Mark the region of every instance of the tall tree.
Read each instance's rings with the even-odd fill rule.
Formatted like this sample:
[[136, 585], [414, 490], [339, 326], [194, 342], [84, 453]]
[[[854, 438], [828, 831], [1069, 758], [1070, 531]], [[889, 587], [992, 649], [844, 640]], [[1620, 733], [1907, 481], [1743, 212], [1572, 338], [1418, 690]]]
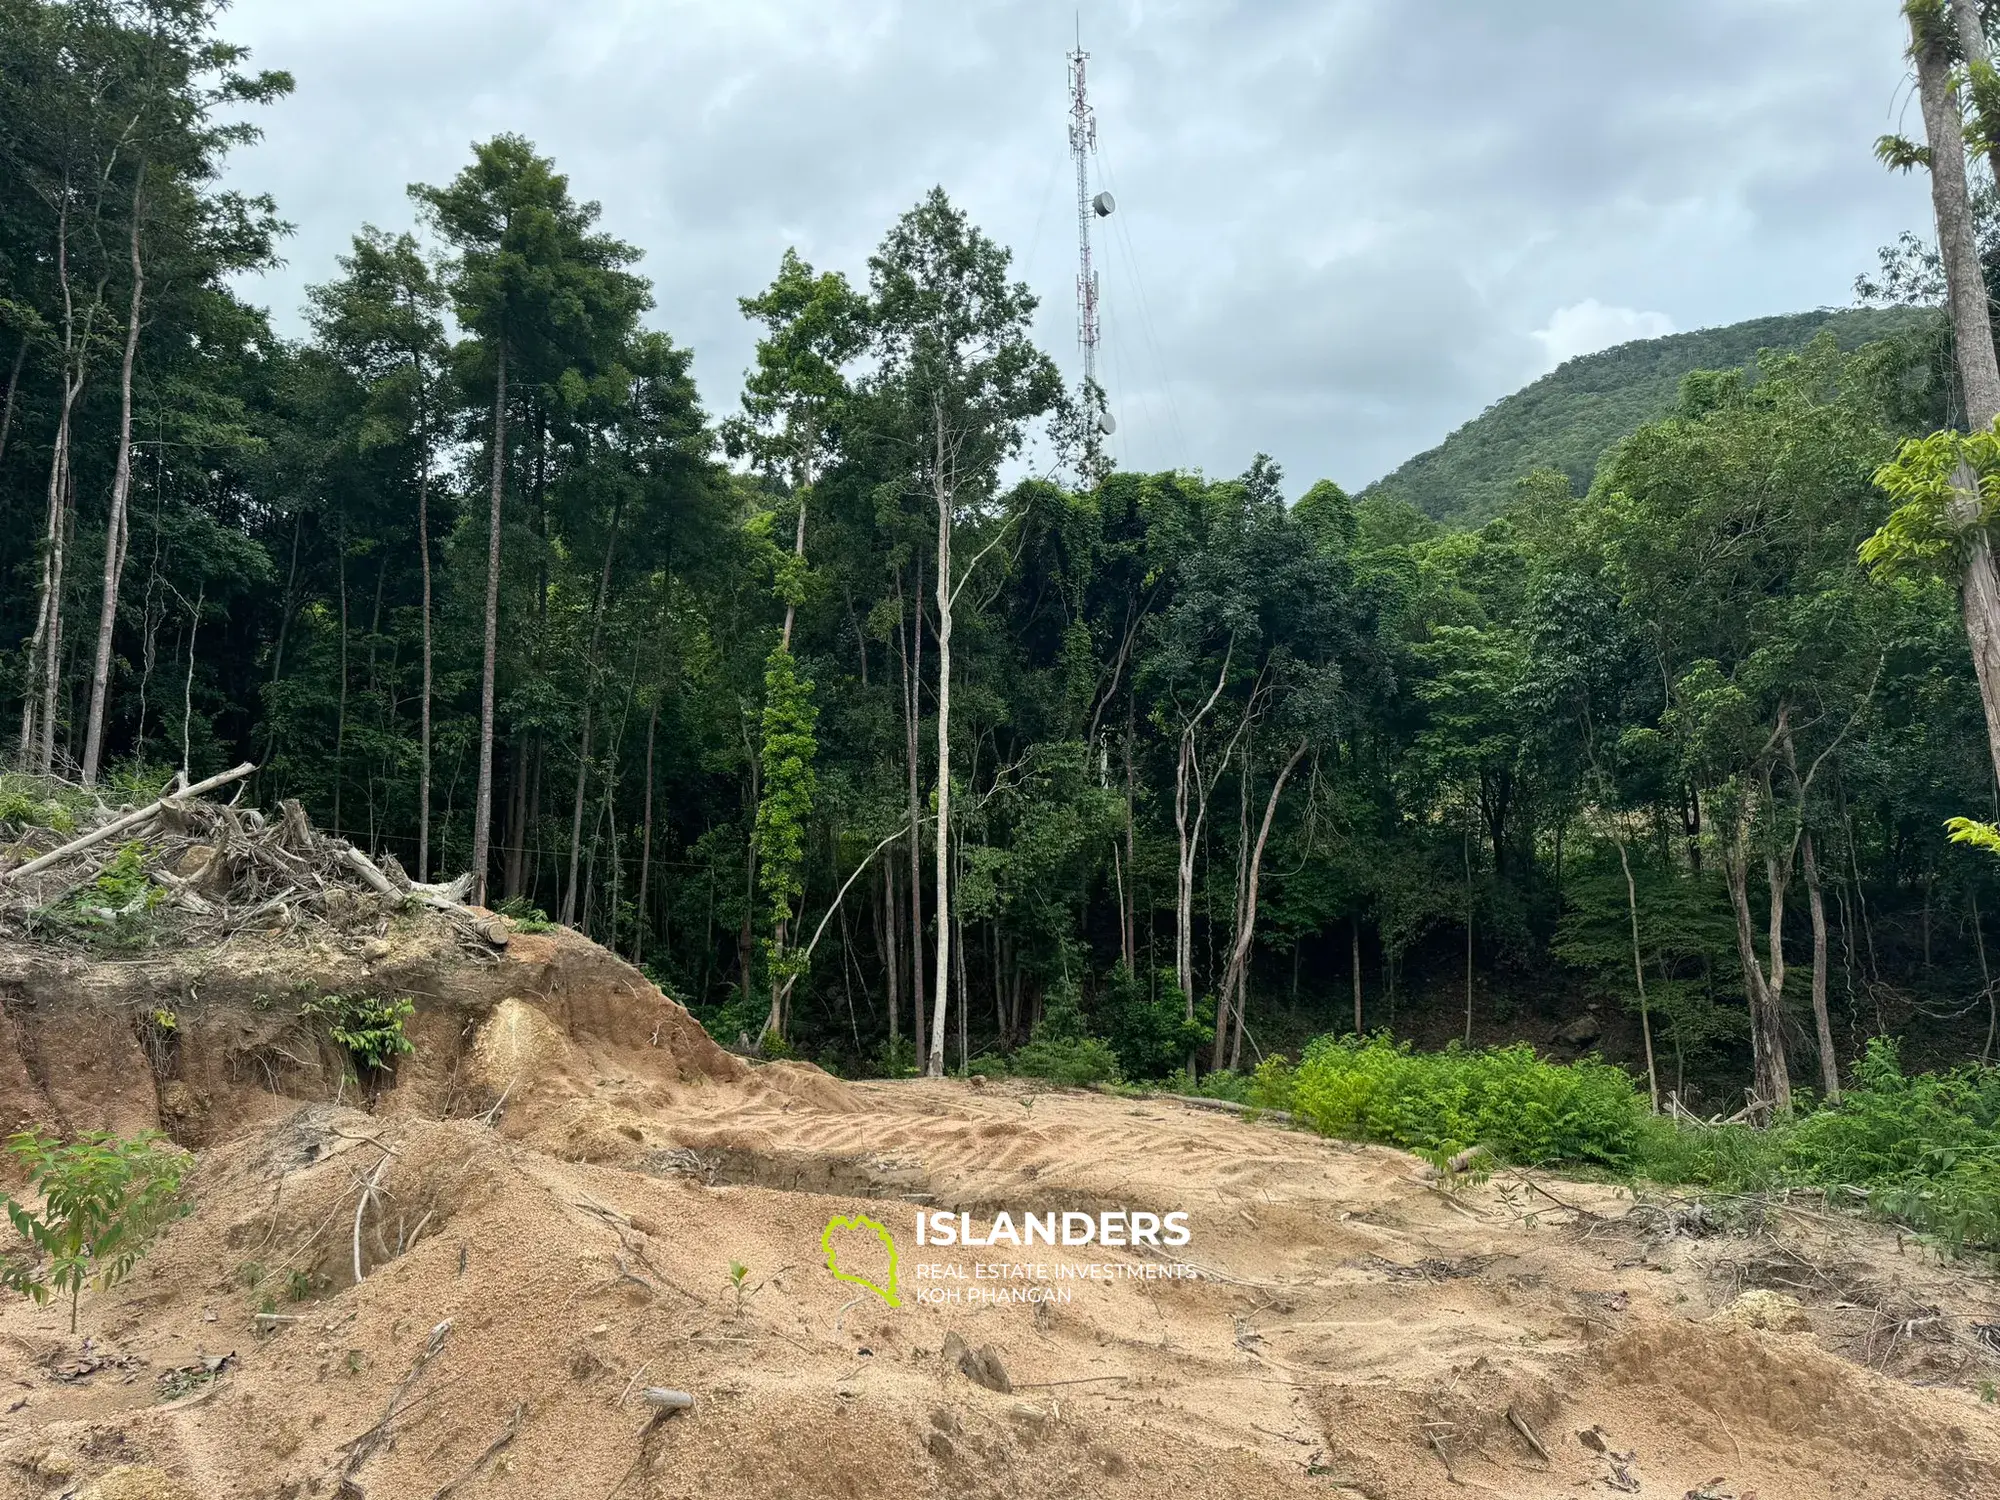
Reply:
[[473, 336], [463, 364], [467, 382], [491, 388], [486, 571], [481, 669], [478, 769], [472, 816], [473, 899], [484, 902], [490, 861], [495, 708], [503, 507], [507, 481], [509, 381], [567, 393], [607, 372], [651, 298], [643, 282], [625, 269], [639, 257], [636, 249], [593, 229], [600, 206], [573, 200], [566, 179], [520, 135], [501, 135], [475, 147], [475, 160], [445, 187], [413, 186], [411, 192], [458, 256], [449, 281], [458, 320]]
[[[998, 503], [1000, 466], [1020, 450], [1028, 422], [1058, 408], [1062, 386], [1054, 365], [1031, 340], [1031, 320], [1037, 301], [1024, 283], [1008, 280], [1011, 254], [983, 235], [938, 187], [897, 222], [870, 261], [872, 317], [880, 368], [870, 385], [900, 441], [910, 484], [930, 503], [936, 523], [937, 759], [934, 900], [936, 931], [933, 1000], [927, 1071], [941, 1077], [951, 973], [951, 835], [953, 623], [959, 592], [1008, 528]], [[979, 527], [977, 549], [967, 562], [955, 557], [954, 536], [965, 520]]]

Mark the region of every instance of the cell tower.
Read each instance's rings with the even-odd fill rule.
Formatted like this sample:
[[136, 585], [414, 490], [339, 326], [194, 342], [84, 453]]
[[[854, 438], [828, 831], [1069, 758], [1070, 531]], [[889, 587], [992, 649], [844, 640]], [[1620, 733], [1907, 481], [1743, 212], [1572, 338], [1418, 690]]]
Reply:
[[1105, 408], [1104, 393], [1097, 377], [1097, 351], [1100, 337], [1099, 282], [1092, 261], [1091, 227], [1093, 219], [1110, 216], [1116, 205], [1110, 192], [1090, 193], [1089, 165], [1097, 147], [1096, 121], [1087, 96], [1087, 66], [1089, 54], [1082, 49], [1079, 30], [1077, 48], [1068, 55], [1070, 102], [1069, 142], [1076, 173], [1079, 244], [1078, 303], [1078, 335], [1083, 367], [1081, 405], [1085, 421], [1086, 463], [1096, 466], [1098, 440], [1115, 430], [1115, 423]]

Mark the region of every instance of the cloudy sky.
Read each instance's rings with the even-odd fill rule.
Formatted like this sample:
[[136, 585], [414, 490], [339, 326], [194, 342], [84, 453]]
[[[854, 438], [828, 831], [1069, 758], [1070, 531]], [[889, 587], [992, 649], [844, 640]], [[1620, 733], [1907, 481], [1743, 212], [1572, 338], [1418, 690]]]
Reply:
[[[1636, 337], [1845, 302], [1878, 246], [1929, 217], [1921, 182], [1890, 177], [1871, 160], [1872, 141], [1889, 129], [1917, 130], [1895, 0], [1084, 0], [1080, 14], [1101, 133], [1095, 185], [1114, 189], [1120, 210], [1101, 230], [1105, 363], [1121, 464], [1238, 473], [1259, 449], [1279, 458], [1295, 493], [1317, 476], [1362, 485], [1566, 357]], [[405, 184], [453, 175], [476, 138], [518, 130], [553, 156], [614, 232], [642, 247], [659, 302], [652, 319], [693, 350], [709, 408], [732, 407], [751, 344], [734, 299], [767, 283], [785, 246], [858, 277], [887, 223], [938, 182], [1016, 254], [1017, 271], [1040, 293], [1043, 344], [1075, 371], [1075, 195], [1066, 146], [1065, 57], [1080, 15], [1070, 0], [240, 0], [224, 28], [298, 81], [294, 97], [262, 113], [267, 138], [235, 159], [233, 186], [272, 192], [297, 228], [285, 267], [248, 287], [293, 332], [304, 286], [325, 278], [357, 225], [407, 226]]]

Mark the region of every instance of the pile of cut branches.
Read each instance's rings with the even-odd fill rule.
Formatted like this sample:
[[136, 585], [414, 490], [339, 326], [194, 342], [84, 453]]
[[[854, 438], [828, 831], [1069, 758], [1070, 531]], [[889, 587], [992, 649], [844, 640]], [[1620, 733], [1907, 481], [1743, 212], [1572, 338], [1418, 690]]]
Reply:
[[[310, 920], [343, 927], [364, 911], [413, 904], [442, 912], [468, 938], [499, 947], [508, 942], [505, 920], [464, 904], [473, 882], [469, 873], [443, 884], [414, 882], [391, 855], [377, 861], [347, 840], [316, 831], [297, 800], [282, 801], [275, 819], [240, 803], [241, 784], [256, 768], [248, 762], [189, 786], [178, 776], [159, 798], [142, 806], [115, 808], [69, 784], [43, 777], [44, 808], [61, 811], [62, 819], [0, 821], [0, 932], [46, 940], [91, 933], [138, 935], [147, 947], [162, 942], [202, 943], [247, 930], [286, 930]], [[213, 794], [236, 784], [236, 797], [226, 802]], [[18, 799], [6, 809], [13, 816], [34, 801]]]

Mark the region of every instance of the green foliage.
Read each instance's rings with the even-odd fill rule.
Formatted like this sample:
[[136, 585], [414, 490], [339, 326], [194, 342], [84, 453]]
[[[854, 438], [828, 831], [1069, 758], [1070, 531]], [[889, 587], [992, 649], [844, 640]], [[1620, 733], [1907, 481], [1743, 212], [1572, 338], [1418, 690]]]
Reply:
[[1119, 1082], [1121, 1078], [1118, 1056], [1107, 1042], [1095, 1037], [1057, 1038], [1038, 1035], [1012, 1053], [1010, 1065], [1014, 1073], [1068, 1086], [1078, 1087]]
[[1783, 1135], [1785, 1173], [1793, 1180], [1829, 1187], [1852, 1186], [1867, 1189], [1874, 1210], [1917, 1228], [1953, 1255], [1969, 1247], [2000, 1251], [2000, 1069], [1971, 1066], [1936, 1074], [1905, 1075], [1893, 1040], [1873, 1038], [1855, 1068], [1855, 1088], [1843, 1095], [1842, 1104], [1806, 1115]]
[[[908, 1035], [899, 1035], [892, 1041], [885, 1039], [872, 1062], [877, 1076], [894, 1079], [916, 1077], [919, 1071], [916, 1045]], [[973, 1059], [972, 1071], [979, 1072], [982, 1059]], [[1002, 1066], [996, 1070], [1003, 1073], [1006, 1069]]]
[[1009, 1065], [1016, 1074], [1074, 1087], [1118, 1083], [1121, 1079], [1118, 1055], [1106, 1040], [1089, 1034], [1074, 983], [1067, 981], [1052, 987], [1045, 1000], [1043, 1016], [1029, 1041], [1013, 1053]]
[[[1945, 430], [1904, 442], [1893, 460], [1876, 471], [1875, 482], [1897, 505], [1886, 520], [1860, 547], [1860, 557], [1871, 569], [1884, 576], [1933, 570], [1956, 576], [1967, 541], [1977, 530], [1991, 526], [2000, 507], [2000, 434], [1992, 430], [1967, 434]], [[1960, 490], [1957, 482], [1962, 468], [1974, 476], [1975, 490]]]
[[1947, 820], [1945, 825], [1951, 842], [1979, 849], [1990, 854], [2000, 855], [2000, 829], [1994, 825], [1963, 817], [1954, 817]]
[[146, 947], [156, 935], [152, 915], [166, 897], [165, 891], [154, 884], [146, 867], [147, 845], [137, 840], [123, 844], [95, 878], [53, 907], [36, 914], [36, 925], [110, 950], [130, 950]]
[[123, 1281], [162, 1227], [192, 1209], [181, 1193], [194, 1159], [153, 1133], [123, 1139], [108, 1132], [90, 1132], [67, 1144], [29, 1129], [9, 1137], [8, 1150], [26, 1171], [29, 1185], [42, 1199], [35, 1209], [7, 1197], [5, 1210], [16, 1231], [28, 1242], [29, 1252], [0, 1259], [0, 1283], [44, 1305], [54, 1294], [69, 1293], [71, 1332], [76, 1331], [78, 1298], [86, 1281], [100, 1291]]
[[414, 1014], [414, 1003], [406, 998], [334, 994], [311, 999], [301, 1008], [304, 1015], [321, 1021], [334, 1041], [347, 1050], [358, 1069], [379, 1071], [392, 1065], [397, 1057], [413, 1053], [414, 1044], [405, 1033], [405, 1021]]
[[22, 830], [40, 827], [62, 836], [74, 833], [76, 826], [75, 813], [59, 795], [50, 795], [51, 787], [41, 779], [10, 772], [0, 774], [0, 829]]
[[1631, 1076], [1592, 1058], [1569, 1064], [1543, 1062], [1526, 1046], [1421, 1053], [1379, 1037], [1317, 1039], [1295, 1070], [1275, 1061], [1261, 1067], [1245, 1099], [1259, 1107], [1284, 1108], [1323, 1134], [1401, 1145], [1444, 1171], [1459, 1153], [1478, 1146], [1502, 1162], [1599, 1167], [1636, 1180], [1751, 1194], [1788, 1186], [1826, 1189], [1916, 1230], [1948, 1254], [2000, 1250], [2000, 1069], [1972, 1066], [1937, 1074], [1905, 1075], [1893, 1041], [1871, 1040], [1840, 1105], [1816, 1108], [1765, 1130], [1745, 1125], [1690, 1126], [1650, 1114]]
[[1309, 1046], [1290, 1084], [1290, 1110], [1322, 1133], [1452, 1155], [1478, 1144], [1520, 1164], [1592, 1164], [1622, 1170], [1633, 1166], [1647, 1108], [1626, 1072], [1593, 1059], [1566, 1066], [1544, 1062], [1526, 1045], [1470, 1051], [1454, 1046], [1438, 1053], [1419, 1053], [1382, 1035], [1369, 1038], [1321, 1038]]
[[525, 896], [509, 896], [498, 902], [493, 909], [499, 914], [508, 918], [516, 931], [533, 934], [551, 931], [556, 925], [550, 920], [546, 911], [530, 902]]
[[[762, 718], [763, 797], [758, 807], [756, 828], [759, 852], [758, 882], [774, 924], [788, 921], [801, 890], [800, 872], [816, 783], [813, 762], [817, 752], [815, 730], [818, 714], [812, 700], [812, 683], [798, 674], [792, 654], [781, 646], [772, 650], [765, 667], [765, 699]], [[773, 954], [774, 962], [787, 962], [787, 955]]]
[[1506, 510], [1518, 481], [1540, 468], [1563, 472], [1580, 491], [1589, 484], [1600, 459], [1617, 441], [1674, 410], [1683, 377], [1695, 370], [1731, 370], [1753, 366], [1763, 351], [1801, 348], [1822, 332], [1831, 331], [1844, 349], [1914, 331], [1935, 316], [1924, 310], [1898, 308], [1766, 317], [1724, 327], [1631, 342], [1575, 359], [1497, 403], [1449, 436], [1442, 445], [1412, 459], [1361, 493], [1362, 504], [1384, 497], [1402, 500], [1429, 516], [1458, 525], [1477, 525]]
[[1171, 970], [1159, 978], [1159, 997], [1150, 996], [1142, 979], [1119, 965], [1093, 1006], [1093, 1021], [1116, 1056], [1119, 1075], [1132, 1080], [1164, 1078], [1185, 1068], [1189, 1058], [1212, 1041], [1214, 1029], [1214, 1001], [1207, 999], [1190, 1019], [1172, 980]]

